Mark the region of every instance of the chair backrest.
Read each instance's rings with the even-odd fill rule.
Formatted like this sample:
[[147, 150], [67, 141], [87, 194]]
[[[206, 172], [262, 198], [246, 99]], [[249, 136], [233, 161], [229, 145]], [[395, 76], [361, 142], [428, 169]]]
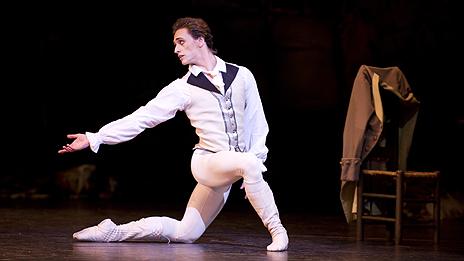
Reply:
[[402, 111], [404, 110], [403, 105], [398, 97], [391, 92], [380, 88], [380, 94], [382, 101], [384, 119], [383, 122], [383, 129], [378, 139], [378, 141], [363, 163], [363, 168], [381, 170], [388, 170], [395, 171], [399, 169], [399, 155], [400, 141], [399, 137], [400, 133], [400, 120]]
[[415, 130], [416, 117], [419, 110], [419, 102], [413, 103], [407, 102], [389, 89], [379, 88], [381, 97], [384, 117], [382, 131], [378, 141], [363, 163], [363, 168], [395, 171], [400, 170], [407, 171], [407, 161], [409, 153], [409, 149], [412, 143], [413, 134]]

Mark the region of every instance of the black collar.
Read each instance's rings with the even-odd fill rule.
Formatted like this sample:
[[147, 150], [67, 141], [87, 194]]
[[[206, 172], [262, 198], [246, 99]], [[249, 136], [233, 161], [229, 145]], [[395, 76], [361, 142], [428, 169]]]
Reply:
[[[215, 92], [220, 94], [219, 90], [211, 83], [203, 73], [204, 72], [201, 72], [196, 76], [192, 74], [188, 77], [187, 83], [209, 91]], [[229, 64], [226, 63], [226, 73], [222, 72], [221, 72], [225, 86], [224, 87], [224, 91], [227, 91], [229, 87], [230, 87], [238, 72], [239, 67]]]

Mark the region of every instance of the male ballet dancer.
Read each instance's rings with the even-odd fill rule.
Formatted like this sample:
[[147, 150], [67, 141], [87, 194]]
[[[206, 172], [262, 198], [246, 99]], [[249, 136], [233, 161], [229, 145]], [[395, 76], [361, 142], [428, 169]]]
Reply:
[[199, 138], [199, 142], [195, 145], [191, 161], [191, 170], [197, 184], [192, 193], [183, 217], [180, 221], [167, 217], [149, 217], [118, 226], [109, 219], [105, 219], [97, 225], [83, 229], [73, 235], [76, 240], [106, 242], [133, 240], [168, 240], [174, 242], [192, 243], [200, 237], [218, 214], [224, 205], [233, 183], [243, 178], [243, 184], [247, 197], [271, 235], [272, 243], [267, 246], [267, 251], [285, 251], [288, 246], [288, 234], [281, 222], [271, 189], [263, 178], [262, 172], [266, 171], [264, 164], [268, 151], [265, 142], [269, 130], [254, 76], [247, 68], [234, 64], [225, 62], [216, 55], [216, 51], [213, 47], [213, 37], [207, 23], [201, 18], [184, 17], [177, 20], [173, 25], [174, 51], [183, 65], [188, 65], [188, 72], [181, 78], [173, 81], [159, 92], [155, 98], [129, 115], [105, 125], [96, 133], [89, 132], [66, 135], [72, 142], [63, 146], [57, 153], [73, 152], [89, 147], [96, 154], [101, 144], [116, 144], [131, 140], [147, 128], [151, 128], [174, 117], [177, 111], [185, 111]]

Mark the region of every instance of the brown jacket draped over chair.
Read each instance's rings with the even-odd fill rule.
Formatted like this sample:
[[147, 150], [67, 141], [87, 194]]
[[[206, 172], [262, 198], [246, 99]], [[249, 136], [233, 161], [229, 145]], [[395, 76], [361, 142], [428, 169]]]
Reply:
[[400, 123], [398, 134], [399, 143], [398, 146], [398, 170], [406, 170], [407, 159], [416, 122], [419, 106], [419, 102], [414, 96], [408, 82], [402, 72], [398, 67], [388, 67], [382, 68], [362, 65], [359, 70], [355, 79], [351, 95], [344, 127], [343, 138], [343, 153], [341, 161], [341, 183], [340, 198], [345, 216], [349, 224], [353, 219], [353, 215], [356, 211], [355, 200], [356, 187], [360, 171], [366, 158], [375, 146], [379, 143], [385, 122], [381, 93], [390, 92], [398, 98], [400, 102], [407, 105], [402, 107]]

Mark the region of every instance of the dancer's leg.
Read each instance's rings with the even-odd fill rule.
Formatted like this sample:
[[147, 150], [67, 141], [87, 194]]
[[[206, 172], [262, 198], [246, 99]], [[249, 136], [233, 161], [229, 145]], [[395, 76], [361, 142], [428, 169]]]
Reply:
[[228, 197], [231, 187], [230, 185], [214, 188], [208, 187], [198, 183], [191, 195], [184, 216], [180, 222], [172, 219], [168, 220], [164, 220], [163, 227], [167, 228], [163, 232], [164, 236], [169, 238], [172, 242], [178, 242], [191, 243], [195, 241], [200, 237], [222, 209]]
[[143, 218], [139, 220], [120, 225], [116, 225], [111, 219], [106, 219], [99, 223], [98, 225], [86, 228], [73, 234], [73, 238], [77, 240], [84, 241], [111, 242], [136, 240], [161, 240], [162, 225], [158, 222], [153, 222], [152, 218]]
[[216, 188], [210, 188], [198, 183], [192, 194], [183, 217], [181, 221], [167, 217], [152, 217], [144, 218], [121, 225], [117, 225], [109, 219], [105, 219], [99, 224], [74, 233], [73, 237], [78, 240], [85, 241], [112, 242], [119, 241], [139, 240], [150, 241], [171, 241], [176, 242], [191, 243], [198, 239], [220, 211], [224, 205], [230, 190], [230, 185]]
[[287, 232], [281, 223], [278, 210], [271, 190], [267, 183], [263, 180], [262, 172], [265, 168], [259, 159], [258, 160], [254, 154], [229, 151], [200, 155], [194, 154], [192, 161], [192, 172], [194, 176], [198, 181], [211, 187], [229, 184], [243, 177], [247, 197], [266, 227], [269, 231], [272, 237], [272, 242], [266, 249], [270, 251], [282, 251], [287, 249], [288, 245], [288, 237]]
[[253, 183], [249, 183], [245, 182], [245, 189], [247, 197], [255, 210], [260, 217], [264, 225], [270, 233], [272, 238], [272, 243], [266, 247], [268, 251], [283, 251], [287, 249], [289, 240], [286, 230], [281, 223], [278, 210], [274, 199], [273, 194], [268, 184], [263, 180]]
[[231, 185], [224, 186], [212, 188], [198, 183], [195, 188], [190, 198], [188, 203], [188, 207], [196, 208], [200, 214], [203, 221], [207, 228], [216, 217], [222, 209], [230, 193]]
[[193, 177], [200, 183], [210, 187], [220, 187], [232, 184], [242, 178], [246, 181], [251, 182], [255, 180], [262, 179], [262, 169], [265, 169], [264, 165], [253, 154], [230, 151], [224, 151], [220, 152], [207, 154], [193, 154], [191, 166]]

